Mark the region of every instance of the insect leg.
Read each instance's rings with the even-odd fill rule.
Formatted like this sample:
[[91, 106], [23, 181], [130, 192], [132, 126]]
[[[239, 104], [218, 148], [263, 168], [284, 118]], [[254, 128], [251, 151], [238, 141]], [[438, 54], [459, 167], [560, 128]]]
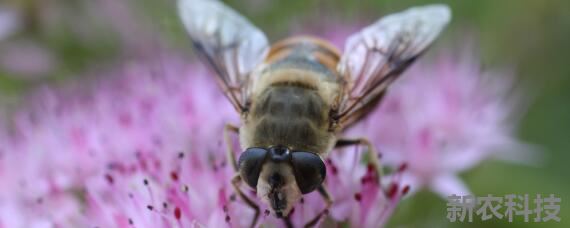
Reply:
[[251, 208], [255, 211], [255, 214], [252, 220], [251, 225], [250, 227], [254, 228], [257, 223], [258, 218], [259, 220], [260, 209], [258, 205], [252, 200], [245, 195], [242, 191], [239, 186], [242, 180], [240, 175], [236, 174], [232, 179], [232, 185], [234, 189], [234, 190], [243, 201]]
[[239, 171], [238, 170], [238, 166], [235, 157], [235, 153], [233, 149], [233, 144], [230, 135], [230, 133], [238, 134], [239, 133], [239, 129], [238, 127], [231, 124], [226, 124], [224, 128], [223, 136], [227, 147], [226, 152], [228, 162], [231, 163], [232, 166], [235, 172]]
[[325, 208], [304, 226], [305, 228], [310, 227], [314, 227], [322, 217], [324, 215], [328, 214], [330, 207], [332, 206], [333, 200], [325, 186], [321, 184], [317, 189], [319, 193], [323, 198], [325, 201]]
[[293, 228], [294, 227], [291, 221], [291, 217], [289, 216], [283, 218], [282, 219], [284, 223], [285, 227], [289, 228]]
[[348, 146], [357, 145], [365, 145], [368, 149], [368, 156], [370, 164], [374, 167], [379, 177], [382, 176], [382, 169], [381, 165], [379, 161], [379, 155], [374, 145], [370, 143], [369, 139], [363, 138], [350, 139], [344, 138], [339, 138], [335, 144], [335, 148], [340, 148]]

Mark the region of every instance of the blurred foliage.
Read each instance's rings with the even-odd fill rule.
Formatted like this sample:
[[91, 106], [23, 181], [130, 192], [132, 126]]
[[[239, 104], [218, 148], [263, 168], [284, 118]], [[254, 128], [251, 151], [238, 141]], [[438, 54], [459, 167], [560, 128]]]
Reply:
[[[434, 50], [447, 44], [464, 45], [464, 38], [471, 38], [478, 43], [483, 67], [514, 66], [521, 86], [526, 88], [531, 102], [528, 112], [521, 121], [520, 136], [523, 140], [541, 147], [545, 155], [545, 162], [536, 168], [495, 162], [488, 162], [463, 175], [476, 195], [520, 193], [556, 194], [563, 198], [560, 223], [530, 223], [498, 221], [467, 223], [448, 223], [445, 217], [446, 211], [445, 201], [430, 193], [422, 192], [405, 201], [392, 221], [392, 226], [427, 227], [509, 227], [570, 227], [570, 209], [567, 202], [570, 198], [570, 184], [568, 180], [570, 156], [570, 141], [567, 132], [570, 126], [570, 63], [570, 1], [562, 0], [509, 0], [497, 1], [493, 0], [461, 1], [446, 0], [442, 2], [451, 6], [454, 16], [452, 24]], [[20, 93], [39, 84], [74, 77], [102, 65], [112, 64], [130, 51], [122, 49], [120, 32], [110, 26], [113, 22], [86, 0], [82, 1], [62, 0], [9, 0], [5, 3], [22, 10], [25, 22], [23, 30], [0, 45], [9, 45], [10, 41], [24, 38], [33, 40], [49, 48], [57, 57], [60, 63], [54, 71], [37, 79], [24, 79], [0, 69], [0, 90], [4, 93]], [[286, 36], [294, 25], [328, 25], [339, 22], [346, 24], [368, 24], [382, 15], [416, 5], [435, 2], [426, 0], [324, 1], [289, 0], [285, 1], [233, 0], [227, 3], [242, 12], [266, 32], [273, 41]], [[136, 16], [133, 20], [152, 28], [154, 32], [172, 48], [190, 50], [187, 40], [178, 20], [173, 1], [132, 0], [130, 6]]]

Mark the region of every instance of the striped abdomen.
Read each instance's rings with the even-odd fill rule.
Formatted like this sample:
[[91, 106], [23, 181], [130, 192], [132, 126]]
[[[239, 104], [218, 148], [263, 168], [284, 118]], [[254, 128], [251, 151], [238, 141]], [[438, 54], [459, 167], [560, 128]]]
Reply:
[[305, 38], [301, 37], [283, 41], [274, 45], [266, 61], [266, 65], [260, 73], [256, 82], [251, 110], [245, 122], [243, 130], [248, 131], [247, 138], [241, 138], [246, 147], [260, 146], [264, 147], [278, 145], [287, 146], [294, 150], [300, 150], [318, 153], [324, 153], [329, 150], [334, 139], [334, 134], [328, 131], [329, 127], [329, 113], [332, 101], [339, 95], [339, 84], [341, 80], [335, 69], [339, 58], [338, 52], [326, 42], [313, 38]]

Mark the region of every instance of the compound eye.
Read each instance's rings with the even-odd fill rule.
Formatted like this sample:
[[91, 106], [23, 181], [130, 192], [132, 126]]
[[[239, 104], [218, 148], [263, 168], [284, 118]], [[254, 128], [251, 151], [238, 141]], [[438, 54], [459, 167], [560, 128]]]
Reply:
[[267, 150], [263, 148], [249, 148], [240, 155], [238, 163], [240, 175], [249, 186], [255, 189], [256, 188], [262, 166], [267, 156]]
[[304, 195], [313, 191], [322, 184], [326, 176], [326, 168], [324, 163], [320, 157], [317, 154], [309, 152], [292, 152], [292, 162], [296, 181], [299, 188]]

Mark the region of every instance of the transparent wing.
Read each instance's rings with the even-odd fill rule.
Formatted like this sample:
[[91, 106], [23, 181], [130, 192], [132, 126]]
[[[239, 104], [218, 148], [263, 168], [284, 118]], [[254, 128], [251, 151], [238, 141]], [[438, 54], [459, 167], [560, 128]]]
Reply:
[[249, 96], [251, 85], [250, 72], [264, 59], [268, 51], [269, 43], [264, 33], [254, 26], [245, 18], [232, 9], [220, 2], [215, 0], [178, 0], [178, 6], [179, 14], [195, 48], [202, 59], [209, 64], [216, 73], [219, 83], [229, 100], [240, 113], [247, 110]]
[[369, 113], [382, 98], [390, 84], [419, 56], [425, 51], [445, 27], [451, 19], [450, 9], [444, 5], [427, 5], [429, 6], [416, 7], [397, 13], [386, 16], [357, 33], [350, 36], [347, 40], [345, 46], [345, 51], [338, 65], [338, 69], [347, 82], [343, 87], [344, 95], [339, 101], [337, 114], [334, 119], [343, 127], [347, 127]]

